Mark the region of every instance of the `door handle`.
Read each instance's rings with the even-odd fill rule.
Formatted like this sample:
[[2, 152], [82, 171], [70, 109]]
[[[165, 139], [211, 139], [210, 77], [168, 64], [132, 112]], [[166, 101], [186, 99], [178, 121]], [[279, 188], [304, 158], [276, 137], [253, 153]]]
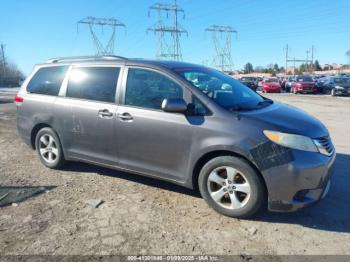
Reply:
[[107, 109], [101, 109], [103, 110], [99, 110], [98, 113], [98, 114], [100, 117], [109, 118], [113, 116], [113, 113], [111, 112]]
[[132, 115], [129, 113], [121, 113], [123, 114], [118, 114], [118, 117], [120, 121], [131, 122], [133, 119]]

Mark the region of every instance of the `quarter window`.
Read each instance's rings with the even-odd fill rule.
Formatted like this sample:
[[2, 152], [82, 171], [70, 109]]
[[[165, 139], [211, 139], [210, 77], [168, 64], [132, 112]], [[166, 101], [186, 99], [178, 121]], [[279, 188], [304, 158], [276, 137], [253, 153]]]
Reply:
[[71, 72], [68, 83], [66, 96], [68, 97], [107, 102], [113, 103], [115, 100], [116, 88], [120, 70], [120, 68], [116, 67], [75, 67]]
[[39, 69], [35, 74], [28, 84], [27, 89], [28, 92], [38, 94], [57, 96], [66, 73], [68, 66], [57, 66], [55, 67], [44, 67]]
[[176, 83], [170, 79], [161, 74], [154, 71], [142, 69], [130, 68], [128, 71], [128, 75], [126, 87], [125, 102], [126, 105], [154, 109], [161, 109], [161, 104], [165, 98], [183, 98], [183, 91], [181, 87]]
[[189, 107], [190, 108], [189, 113], [194, 116], [206, 116], [211, 115], [211, 113], [209, 109], [198, 99], [194, 96], [192, 96], [192, 102]]

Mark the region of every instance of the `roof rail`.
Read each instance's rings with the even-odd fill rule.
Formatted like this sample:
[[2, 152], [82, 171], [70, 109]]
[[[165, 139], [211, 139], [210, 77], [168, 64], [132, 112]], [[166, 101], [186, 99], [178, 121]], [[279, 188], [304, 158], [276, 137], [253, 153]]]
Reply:
[[62, 57], [52, 58], [48, 60], [47, 59], [47, 63], [56, 63], [66, 61], [66, 62], [73, 61], [86, 61], [93, 60], [91, 61], [98, 60], [127, 60], [127, 58], [121, 56], [109, 55], [103, 55], [101, 56], [80, 56]]

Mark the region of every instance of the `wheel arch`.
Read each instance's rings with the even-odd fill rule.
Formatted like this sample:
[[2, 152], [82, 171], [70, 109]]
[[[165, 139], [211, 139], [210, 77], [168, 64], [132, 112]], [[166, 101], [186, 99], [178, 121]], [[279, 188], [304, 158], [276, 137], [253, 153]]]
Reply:
[[46, 128], [46, 127], [54, 129], [49, 125], [45, 123], [39, 123], [35, 125], [31, 132], [30, 140], [31, 144], [31, 146], [34, 150], [36, 149], [35, 140], [38, 133], [41, 129]]

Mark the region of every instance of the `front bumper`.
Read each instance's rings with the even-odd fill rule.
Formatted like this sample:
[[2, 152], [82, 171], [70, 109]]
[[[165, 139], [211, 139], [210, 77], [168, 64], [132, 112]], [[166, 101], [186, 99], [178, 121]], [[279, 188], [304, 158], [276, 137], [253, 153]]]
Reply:
[[315, 88], [309, 88], [297, 87], [296, 90], [297, 92], [302, 93], [315, 93], [319, 91]]
[[280, 93], [281, 91], [281, 89], [279, 88], [263, 88], [262, 90], [266, 92], [275, 93]]
[[331, 156], [326, 156], [319, 153], [306, 152], [297, 150], [292, 150], [293, 160], [286, 164], [278, 166], [272, 167], [262, 172], [265, 180], [268, 191], [268, 207], [270, 211], [287, 212], [294, 211], [311, 205], [317, 202], [321, 199], [326, 196], [330, 187], [330, 179], [333, 172], [333, 167], [336, 155], [335, 151]]
[[346, 96], [350, 95], [350, 89], [334, 89], [335, 91], [335, 95], [348, 95]]

